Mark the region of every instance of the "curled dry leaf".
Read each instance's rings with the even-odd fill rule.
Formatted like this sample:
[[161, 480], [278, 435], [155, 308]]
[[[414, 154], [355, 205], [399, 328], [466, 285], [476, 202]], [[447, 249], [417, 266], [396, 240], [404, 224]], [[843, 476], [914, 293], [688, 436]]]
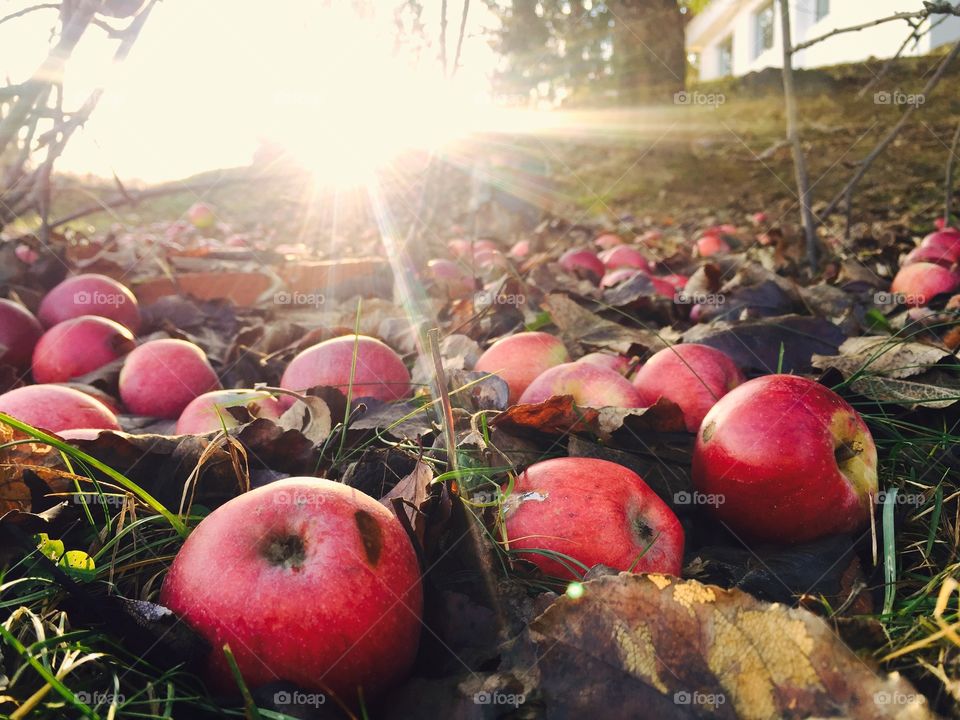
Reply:
[[676, 333], [669, 328], [658, 331], [641, 328], [633, 328], [609, 321], [582, 307], [564, 294], [550, 294], [544, 301], [543, 306], [549, 313], [553, 322], [559, 329], [568, 342], [593, 349], [605, 349], [624, 354], [631, 352], [637, 345], [654, 352], [677, 341]]
[[509, 432], [522, 434], [530, 432], [554, 435], [576, 432], [587, 432], [596, 426], [600, 411], [590, 408], [578, 408], [570, 395], [552, 397], [541, 403], [514, 405], [493, 420], [493, 426]]
[[276, 422], [279, 427], [284, 430], [297, 430], [316, 445], [321, 444], [330, 434], [332, 427], [331, 411], [323, 399], [313, 396], [304, 396], [287, 409]]
[[[653, 688], [700, 716], [754, 720], [824, 716], [859, 719], [898, 718], [924, 719], [933, 717], [923, 696], [897, 674], [879, 675], [851, 651], [821, 618], [807, 611], [763, 602], [744, 592], [659, 575], [639, 576], [623, 573], [586, 582], [581, 599], [562, 597], [531, 623], [530, 636], [540, 649], [540, 661], [526, 680], [545, 695], [547, 704], [571, 712], [596, 712], [596, 698], [602, 697], [612, 717], [633, 717], [618, 711], [621, 695], [625, 700], [639, 687]], [[551, 668], [571, 658], [579, 658], [577, 679], [552, 677]]]
[[925, 343], [905, 341], [889, 336], [866, 336], [849, 338], [840, 346], [838, 355], [813, 355], [812, 366], [823, 370], [832, 367], [840, 371], [847, 378], [865, 369], [869, 374], [901, 379], [922, 373], [951, 353], [944, 349]]

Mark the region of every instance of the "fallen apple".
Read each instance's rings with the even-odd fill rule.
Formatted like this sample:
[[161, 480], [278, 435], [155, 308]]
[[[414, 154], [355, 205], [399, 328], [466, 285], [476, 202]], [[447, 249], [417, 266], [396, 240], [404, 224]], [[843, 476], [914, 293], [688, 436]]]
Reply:
[[224, 428], [230, 429], [238, 426], [238, 422], [230, 412], [228, 408], [245, 408], [254, 418], [261, 417], [274, 420], [279, 419], [283, 412], [283, 404], [266, 391], [240, 389], [238, 390], [217, 390], [205, 393], [193, 399], [182, 412], [177, 422], [175, 430], [175, 434], [205, 434], [218, 431]]
[[594, 241], [597, 246], [604, 250], [607, 250], [616, 246], [624, 244], [624, 240], [619, 235], [612, 233], [601, 233]]
[[456, 297], [461, 297], [472, 293], [476, 287], [476, 282], [472, 275], [458, 264], [452, 261], [444, 259], [433, 259], [428, 262], [428, 273], [436, 286], [449, 296]]
[[729, 252], [730, 248], [729, 244], [718, 234], [704, 234], [697, 240], [696, 244], [697, 254], [701, 257], [709, 257], [717, 254]]
[[808, 542], [830, 534], [855, 532], [868, 524], [877, 490], [877, 451], [868, 428], [857, 412], [835, 392], [807, 378], [778, 374], [752, 379], [729, 392], [706, 414], [698, 433], [692, 463], [692, 476], [696, 490], [722, 499], [713, 507], [718, 517], [740, 536], [751, 539], [783, 543]]
[[532, 382], [521, 395], [518, 402], [526, 404], [541, 403], [554, 396], [571, 395], [576, 404], [583, 407], [599, 408], [607, 406], [629, 408], [646, 406], [641, 396], [629, 381], [616, 371], [609, 368], [589, 363], [579, 363], [573, 362], [559, 365], [547, 369]]
[[898, 296], [898, 300], [911, 307], [921, 306], [925, 305], [937, 295], [944, 293], [950, 293], [960, 287], [960, 275], [940, 265], [926, 262], [918, 262], [901, 268], [891, 283], [891, 293]]
[[19, 370], [23, 370], [29, 367], [35, 346], [43, 333], [43, 328], [35, 316], [26, 307], [7, 299], [0, 299], [0, 363], [10, 365]]
[[566, 348], [560, 339], [543, 332], [522, 332], [501, 339], [492, 344], [479, 358], [474, 368], [478, 371], [497, 375], [507, 383], [509, 390], [509, 402], [514, 405], [527, 388], [542, 372], [561, 363], [569, 362], [570, 358]]
[[212, 208], [204, 202], [196, 202], [188, 210], [187, 215], [188, 219], [193, 226], [199, 229], [208, 229], [213, 227], [216, 222], [216, 216]]
[[920, 262], [924, 262], [942, 265], [948, 268], [960, 262], [960, 242], [950, 246], [920, 246], [915, 248], [904, 257], [901, 266], [905, 266]]
[[626, 376], [631, 366], [631, 362], [625, 356], [606, 353], [597, 352], [586, 354], [574, 362], [579, 363], [586, 363], [606, 368], [614, 371], [621, 375]]
[[595, 283], [599, 283], [605, 272], [605, 265], [594, 252], [584, 249], [572, 248], [559, 257], [559, 264], [568, 272], [578, 277], [583, 276]]
[[[410, 395], [410, 374], [399, 355], [383, 342], [372, 337], [348, 335], [330, 339], [305, 349], [295, 356], [284, 371], [280, 385], [285, 389], [302, 392], [314, 387], [323, 386], [336, 388], [346, 396], [350, 389], [352, 368], [352, 398], [366, 397], [386, 401], [402, 399]], [[283, 399], [282, 404], [289, 405], [289, 399]]]
[[372, 498], [342, 484], [315, 478], [299, 477], [277, 481], [229, 500], [201, 521], [178, 552], [163, 583], [160, 600], [210, 643], [212, 649], [206, 660], [206, 674], [213, 687], [222, 692], [235, 692], [236, 684], [221, 648], [228, 643], [247, 686], [255, 688], [281, 680], [321, 693], [333, 692], [345, 703], [356, 706], [361, 688], [364, 698], [375, 698], [407, 675], [414, 661], [421, 631], [422, 591], [418, 558], [402, 526], [391, 512]]
[[115, 321], [92, 315], [76, 317], [57, 324], [44, 333], [36, 345], [33, 355], [32, 370], [34, 379], [39, 383], [52, 383], [63, 382], [94, 371], [130, 352], [135, 346], [135, 339], [128, 329]]
[[744, 382], [745, 378], [729, 356], [719, 350], [702, 344], [684, 343], [665, 348], [656, 353], [640, 367], [632, 382], [639, 393], [643, 405], [653, 405], [661, 396], [681, 407], [688, 432], [696, 432], [709, 409], [730, 390]]
[[537, 566], [544, 574], [565, 579], [579, 579], [587, 568], [600, 564], [622, 571], [681, 574], [685, 533], [675, 514], [637, 474], [625, 467], [605, 460], [569, 457], [548, 460], [531, 465], [519, 477], [504, 502], [503, 515], [510, 550]]
[[116, 430], [120, 429], [117, 418], [109, 408], [91, 396], [74, 389], [57, 385], [38, 384], [17, 388], [0, 395], [0, 411], [32, 426], [55, 432], [68, 430], [93, 428]]
[[219, 379], [202, 349], [193, 343], [177, 339], [158, 339], [140, 345], [127, 355], [119, 376], [119, 388], [121, 400], [133, 414], [162, 418], [176, 419], [191, 401], [202, 394], [220, 387]]
[[45, 326], [50, 327], [60, 322], [85, 315], [96, 315], [116, 321], [135, 333], [139, 330], [141, 320], [138, 303], [132, 292], [126, 286], [107, 276], [98, 274], [83, 274], [68, 278], [49, 291], [41, 301], [38, 311], [38, 318]]
[[599, 254], [599, 258], [604, 264], [607, 271], [623, 268], [635, 268], [646, 272], [650, 272], [650, 262], [645, 255], [635, 248], [624, 245], [618, 245]]

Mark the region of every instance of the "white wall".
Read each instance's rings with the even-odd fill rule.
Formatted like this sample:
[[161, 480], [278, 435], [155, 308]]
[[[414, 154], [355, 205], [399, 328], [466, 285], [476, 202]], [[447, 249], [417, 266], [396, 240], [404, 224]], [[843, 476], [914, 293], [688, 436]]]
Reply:
[[[688, 49], [700, 53], [700, 76], [703, 81], [720, 77], [718, 60], [720, 44], [733, 33], [733, 75], [740, 75], [782, 65], [782, 51], [779, 0], [775, 0], [774, 46], [757, 57], [755, 50], [756, 34], [754, 15], [768, 0], [723, 0], [726, 5], [735, 6], [735, 11], [726, 12], [724, 22], [698, 23], [696, 18], [688, 25], [687, 35]], [[861, 61], [871, 57], [884, 58], [895, 54], [909, 34], [907, 22], [897, 20], [854, 33], [838, 35], [797, 53], [794, 59], [795, 67], [806, 68]], [[816, 0], [790, 0], [792, 34], [794, 44], [817, 37], [834, 29], [863, 23], [873, 19], [922, 8], [921, 0], [831, 0], [829, 13], [818, 22], [815, 16]], [[924, 54], [935, 48], [960, 38], [960, 17], [950, 17], [914, 46], [908, 46], [904, 56]]]

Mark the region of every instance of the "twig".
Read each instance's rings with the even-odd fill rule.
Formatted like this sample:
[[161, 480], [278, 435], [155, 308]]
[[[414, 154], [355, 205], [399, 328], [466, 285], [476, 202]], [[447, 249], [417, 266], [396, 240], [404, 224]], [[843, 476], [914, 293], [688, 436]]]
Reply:
[[856, 32], [889, 22], [903, 20], [925, 19], [933, 14], [955, 15], [960, 16], [960, 8], [951, 6], [946, 2], [920, 11], [912, 12], [902, 12], [886, 17], [877, 19], [858, 25], [838, 28], [804, 42], [800, 43], [792, 48], [795, 53], [834, 36], [846, 33]]
[[[854, 175], [820, 215], [825, 217], [832, 213], [844, 198], [852, 195], [860, 181], [873, 163], [893, 141], [899, 134], [919, 105], [915, 102], [905, 110], [897, 123], [868, 155], [861, 163], [857, 171]], [[920, 95], [926, 97], [930, 95], [937, 85], [948, 67], [960, 52], [960, 42], [957, 42], [944, 58], [934, 74], [921, 91]]]
[[6, 22], [36, 11], [48, 9], [60, 9], [60, 3], [45, 3], [28, 7], [12, 13], [0, 18], [0, 24], [6, 23]]
[[464, 0], [464, 3], [461, 18], [453, 68], [451, 76], [455, 76], [459, 69], [460, 65], [462, 46], [464, 41], [467, 22], [470, 5], [470, 0]]
[[924, 35], [928, 34], [936, 27], [943, 23], [950, 16], [944, 15], [919, 32], [923, 26], [922, 22], [914, 25], [911, 33], [904, 41], [895, 55], [887, 59], [882, 67], [871, 79], [857, 94], [858, 99], [862, 98], [885, 77], [887, 73], [893, 65], [900, 57], [911, 42], [917, 43]]
[[440, 352], [440, 332], [438, 328], [431, 328], [428, 334], [431, 355], [433, 360], [437, 390], [442, 411], [446, 449], [448, 458], [448, 470], [456, 474], [459, 468], [456, 451], [455, 424], [451, 404], [447, 387], [447, 383]]
[[946, 166], [945, 181], [944, 218], [945, 227], [951, 227], [953, 189], [953, 179], [956, 153], [960, 144], [960, 124], [958, 124], [953, 137]]
[[808, 262], [812, 273], [816, 273], [817, 265], [816, 222], [810, 205], [810, 185], [799, 127], [796, 93], [793, 71], [793, 52], [791, 48], [791, 34], [789, 5], [786, 0], [780, 0], [783, 53], [783, 66], [782, 73], [786, 114], [787, 138], [791, 146], [795, 171], [795, 177], [801, 208], [802, 220], [805, 237]]
[[446, 33], [447, 27], [447, 0], [442, 0], [441, 7], [440, 35], [439, 39], [440, 43], [440, 53], [443, 75], [446, 78], [448, 74], [447, 63]]

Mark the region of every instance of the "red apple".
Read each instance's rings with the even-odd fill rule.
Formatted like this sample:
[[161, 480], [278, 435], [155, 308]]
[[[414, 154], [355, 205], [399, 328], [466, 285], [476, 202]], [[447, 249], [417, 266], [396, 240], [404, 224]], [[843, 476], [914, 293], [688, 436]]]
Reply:
[[920, 246], [915, 248], [905, 256], [901, 264], [903, 267], [914, 263], [923, 262], [938, 264], [949, 267], [960, 261], [960, 241], [952, 246]]
[[252, 688], [283, 680], [309, 691], [333, 692], [344, 702], [356, 706], [360, 687], [365, 698], [375, 697], [407, 676], [416, 655], [421, 627], [422, 587], [417, 556], [398, 519], [381, 504], [355, 489], [323, 479], [302, 477], [279, 480], [231, 499], [201, 521], [178, 552], [162, 586], [160, 600], [209, 642], [212, 649], [206, 661], [207, 676], [216, 690], [235, 692], [236, 685], [221, 648], [229, 643], [245, 682]]
[[32, 371], [35, 380], [40, 383], [50, 383], [63, 382], [96, 370], [131, 351], [135, 346], [135, 340], [131, 332], [121, 324], [103, 317], [88, 315], [61, 322], [47, 330], [36, 345], [33, 355]]
[[614, 370], [589, 363], [566, 363], [547, 369], [531, 383], [519, 398], [518, 403], [541, 403], [553, 396], [571, 395], [578, 406], [597, 408], [610, 406], [629, 408], [646, 406], [640, 395], [630, 382]]
[[697, 240], [696, 244], [697, 254], [701, 257], [709, 257], [713, 255], [730, 251], [730, 246], [723, 238], [715, 234], [705, 234]]
[[213, 227], [216, 222], [216, 217], [211, 207], [205, 203], [201, 202], [197, 202], [190, 207], [187, 213], [188, 218], [191, 224], [198, 229], [208, 229]]
[[43, 329], [35, 316], [27, 309], [18, 303], [5, 299], [0, 299], [0, 363], [7, 364], [21, 370], [26, 369], [30, 364], [34, 348], [43, 333]]
[[74, 389], [57, 385], [38, 384], [18, 388], [0, 395], [0, 411], [32, 426], [55, 432], [74, 429], [89, 428], [119, 430], [120, 426], [116, 417], [105, 405], [89, 395]]
[[638, 270], [634, 268], [625, 267], [606, 272], [601, 281], [600, 286], [605, 289], [616, 286], [631, 279], [639, 274], [648, 274], [644, 271]]
[[567, 457], [548, 460], [534, 464], [521, 474], [504, 504], [504, 521], [510, 548], [548, 575], [566, 579], [582, 578], [583, 569], [563, 559], [533, 551], [543, 550], [568, 556], [587, 568], [602, 564], [620, 571], [651, 572], [679, 575], [682, 568], [684, 533], [680, 522], [671, 510], [637, 474], [625, 467], [605, 460]]
[[624, 240], [618, 235], [611, 233], [603, 233], [597, 237], [594, 241], [597, 246], [604, 250], [607, 250], [616, 246], [624, 244]]
[[766, 223], [768, 219], [768, 215], [763, 211], [754, 213], [751, 217], [751, 221], [756, 225], [761, 225]]
[[744, 376], [729, 357], [721, 351], [705, 345], [689, 343], [675, 345], [658, 351], [641, 367], [632, 382], [640, 394], [643, 405], [652, 405], [662, 396], [681, 407], [687, 429], [691, 432], [696, 432], [709, 409], [726, 393], [744, 382]]
[[634, 268], [639, 269], [645, 272], [649, 272], [650, 268], [650, 262], [640, 251], [633, 247], [622, 245], [618, 245], [601, 253], [599, 257], [604, 263], [606, 270], [613, 270], [621, 268]]
[[433, 259], [428, 262], [428, 272], [436, 286], [450, 296], [458, 297], [472, 293], [476, 287], [475, 279], [457, 263], [444, 259]]
[[474, 369], [481, 372], [496, 374], [508, 384], [510, 404], [515, 404], [521, 395], [535, 378], [549, 368], [570, 361], [569, 355], [562, 341], [551, 335], [541, 332], [522, 332], [499, 340], [489, 347], [479, 358]]
[[602, 278], [605, 272], [604, 264], [595, 253], [589, 250], [574, 248], [565, 252], [559, 259], [560, 265], [568, 272], [577, 276], [584, 276], [596, 283]]
[[937, 294], [952, 292], [960, 286], [960, 275], [940, 265], [924, 262], [919, 262], [901, 268], [893, 280], [891, 287], [891, 293], [900, 296], [905, 304], [911, 307], [926, 305]]
[[119, 391], [124, 404], [133, 414], [163, 418], [176, 419], [192, 400], [206, 392], [220, 388], [220, 383], [203, 350], [193, 343], [176, 339], [161, 339], [148, 342], [136, 348], [127, 357], [119, 375]]
[[621, 355], [617, 355], [599, 352], [595, 352], [583, 356], [574, 362], [581, 363], [585, 363], [606, 368], [614, 371], [621, 375], [626, 375], [630, 368], [630, 360]]
[[877, 488], [877, 451], [866, 424], [851, 406], [831, 390], [808, 379], [790, 375], [768, 375], [748, 381], [723, 396], [706, 415], [698, 433], [691, 469], [696, 490], [717, 497], [716, 515], [736, 533], [751, 539], [787, 543], [810, 541], [828, 534], [853, 532], [867, 526]]
[[238, 422], [227, 409], [233, 407], [246, 407], [252, 416], [276, 420], [283, 414], [283, 405], [268, 392], [262, 391], [241, 389], [237, 390], [217, 390], [205, 393], [192, 400], [181, 413], [175, 429], [176, 434], [205, 434], [221, 430], [224, 426], [229, 429], [238, 426]]
[[672, 282], [664, 278], [649, 276], [652, 285], [657, 294], [664, 297], [673, 299], [677, 293], [677, 288]]
[[950, 228], [931, 233], [925, 236], [921, 242], [919, 247], [940, 248], [950, 250], [955, 250], [960, 243], [960, 231]]
[[676, 274], [669, 274], [671, 275], [666, 275], [661, 278], [664, 281], [669, 283], [674, 289], [679, 291], [685, 287], [689, 279], [687, 276]]
[[135, 333], [140, 327], [140, 315], [138, 303], [132, 292], [127, 287], [107, 276], [96, 274], [83, 274], [68, 278], [48, 292], [41, 302], [38, 311], [38, 318], [45, 326], [49, 327], [63, 321], [85, 315], [96, 315], [116, 321]]
[[516, 242], [511, 248], [509, 252], [509, 256], [514, 259], [521, 260], [529, 256], [531, 249], [531, 241], [523, 239]]
[[[349, 335], [327, 340], [303, 350], [291, 360], [281, 379], [281, 387], [300, 392], [319, 386], [334, 387], [346, 395], [349, 389], [355, 349], [356, 359], [352, 392], [352, 398], [368, 397], [384, 401], [392, 401], [407, 397], [410, 393], [410, 375], [400, 356], [380, 340], [371, 337]], [[286, 400], [282, 400], [285, 405], [290, 403]]]

